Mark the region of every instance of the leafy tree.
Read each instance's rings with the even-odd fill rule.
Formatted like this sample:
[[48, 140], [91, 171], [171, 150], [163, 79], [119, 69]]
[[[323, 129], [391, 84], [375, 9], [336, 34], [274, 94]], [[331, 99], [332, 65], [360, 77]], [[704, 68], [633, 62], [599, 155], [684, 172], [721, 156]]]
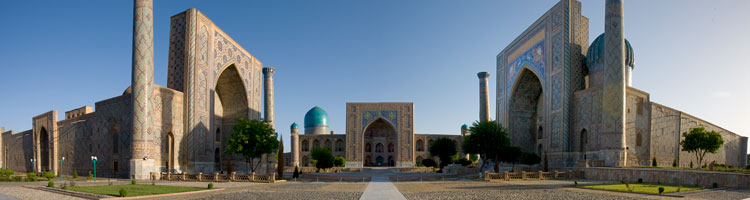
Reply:
[[704, 157], [707, 153], [715, 154], [719, 148], [723, 145], [724, 141], [720, 134], [715, 131], [708, 131], [703, 127], [698, 127], [696, 128], [692, 128], [687, 132], [683, 132], [682, 134], [684, 138], [680, 143], [682, 148], [682, 151], [686, 151], [690, 153], [694, 153], [695, 156], [699, 167], [703, 161]]
[[467, 166], [471, 164], [472, 163], [471, 161], [466, 159], [467, 158], [461, 158], [455, 163], [461, 164], [463, 166]]
[[295, 166], [295, 167], [292, 178], [299, 178], [299, 171], [297, 166]]
[[451, 157], [457, 154], [456, 145], [454, 141], [448, 138], [438, 138], [429, 145], [429, 151], [431, 156], [437, 156], [440, 160], [440, 167], [441, 169], [445, 166], [451, 162]]
[[539, 164], [541, 162], [541, 158], [535, 153], [534, 152], [530, 152], [528, 153], [523, 153], [520, 159], [520, 163], [522, 164], [531, 165]]
[[421, 164], [426, 167], [432, 167], [436, 166], [436, 162], [432, 159], [430, 158], [426, 158], [421, 161]]
[[331, 153], [327, 148], [314, 148], [311, 153], [312, 159], [316, 161], [315, 163], [315, 167], [319, 169], [326, 169], [330, 168], [334, 166], [334, 158]]
[[461, 148], [467, 153], [472, 154], [478, 154], [484, 159], [479, 169], [484, 169], [487, 159], [493, 158], [495, 165], [494, 171], [499, 173], [500, 152], [505, 148], [510, 145], [510, 141], [508, 137], [508, 134], [501, 125], [494, 121], [489, 121], [485, 122], [474, 122], [469, 129], [470, 134], [465, 137]]
[[[251, 171], [254, 172], [261, 163], [260, 158], [265, 154], [273, 153], [278, 148], [279, 144], [276, 138], [276, 134], [273, 128], [266, 122], [255, 120], [250, 120], [246, 118], [238, 118], [237, 123], [233, 128], [232, 134], [228, 139], [226, 153], [236, 153], [240, 154], [248, 161]], [[256, 158], [259, 162], [255, 162]]]
[[474, 163], [478, 161], [478, 155], [476, 154], [470, 154], [469, 159], [472, 163]]
[[521, 158], [523, 153], [520, 148], [521, 147], [515, 146], [508, 146], [504, 148], [499, 152], [503, 155], [498, 159], [503, 162], [514, 164], [511, 167], [514, 168], [515, 164], [519, 162]]
[[346, 162], [344, 158], [341, 156], [336, 156], [334, 159], [334, 166], [339, 167], [344, 167]]
[[47, 180], [50, 180], [55, 177], [54, 173], [48, 172], [44, 172], [43, 175], [43, 177], [47, 178]]

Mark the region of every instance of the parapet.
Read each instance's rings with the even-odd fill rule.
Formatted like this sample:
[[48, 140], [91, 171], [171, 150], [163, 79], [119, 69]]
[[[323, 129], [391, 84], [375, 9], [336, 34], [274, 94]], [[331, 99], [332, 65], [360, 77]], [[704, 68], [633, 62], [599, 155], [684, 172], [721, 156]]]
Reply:
[[80, 108], [74, 109], [70, 111], [65, 112], [65, 119], [71, 119], [79, 117], [93, 112], [93, 110], [92, 106], [85, 106]]

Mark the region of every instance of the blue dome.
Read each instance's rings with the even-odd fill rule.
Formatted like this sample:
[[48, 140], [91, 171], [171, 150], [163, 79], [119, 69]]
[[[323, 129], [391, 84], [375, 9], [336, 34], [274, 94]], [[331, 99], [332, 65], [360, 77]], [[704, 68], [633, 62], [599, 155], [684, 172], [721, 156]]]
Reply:
[[468, 128], [467, 124], [463, 124], [461, 127], [461, 130], [467, 130]]
[[304, 126], [307, 127], [311, 127], [323, 125], [323, 126], [327, 126], [328, 116], [327, 112], [321, 108], [317, 106], [315, 106], [315, 107], [311, 109], [306, 113], [304, 121]]
[[290, 128], [293, 129], [297, 129], [298, 128], [298, 124], [297, 126], [296, 122], [292, 124]]
[[[586, 58], [586, 63], [589, 68], [600, 62], [603, 63], [604, 55], [604, 34], [600, 34], [592, 43], [589, 47]], [[634, 56], [633, 49], [631, 45], [627, 39], [625, 39], [625, 62], [626, 66], [633, 68], [634, 66]]]

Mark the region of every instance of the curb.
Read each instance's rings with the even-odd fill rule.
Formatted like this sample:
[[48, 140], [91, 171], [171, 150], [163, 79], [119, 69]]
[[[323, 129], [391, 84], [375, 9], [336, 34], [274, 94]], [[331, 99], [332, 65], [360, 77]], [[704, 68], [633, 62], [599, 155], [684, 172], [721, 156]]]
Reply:
[[70, 196], [86, 199], [95, 200], [111, 200], [118, 199], [123, 200], [134, 199], [138, 199], [153, 198], [174, 196], [192, 194], [208, 192], [221, 191], [225, 188], [218, 188], [206, 190], [195, 191], [176, 193], [161, 194], [153, 195], [149, 195], [130, 197], [118, 197], [106, 195], [93, 194], [80, 192], [74, 192], [66, 190], [60, 189], [55, 189], [46, 187], [36, 186], [24, 186], [22, 187], [33, 189], [50, 192]]

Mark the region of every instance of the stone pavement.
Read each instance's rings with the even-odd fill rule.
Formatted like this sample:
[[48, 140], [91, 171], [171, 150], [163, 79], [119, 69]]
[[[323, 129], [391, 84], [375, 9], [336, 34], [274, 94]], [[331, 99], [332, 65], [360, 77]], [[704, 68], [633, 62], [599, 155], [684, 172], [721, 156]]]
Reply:
[[399, 191], [394, 184], [390, 182], [389, 177], [385, 176], [373, 176], [371, 181], [366, 188], [364, 192], [360, 198], [360, 200], [405, 200], [406, 198]]

